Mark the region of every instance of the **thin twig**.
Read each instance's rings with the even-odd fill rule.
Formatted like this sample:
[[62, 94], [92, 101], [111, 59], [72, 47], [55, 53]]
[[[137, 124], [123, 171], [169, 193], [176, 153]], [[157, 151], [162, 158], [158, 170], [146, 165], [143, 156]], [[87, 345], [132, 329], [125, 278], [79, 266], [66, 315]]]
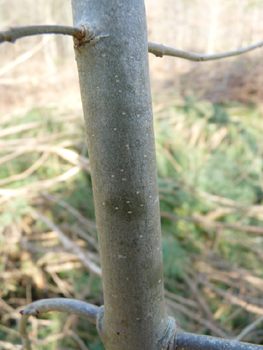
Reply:
[[188, 286], [192, 292], [195, 298], [199, 304], [201, 308], [204, 312], [206, 316], [206, 317], [213, 325], [218, 326], [215, 319], [214, 318], [212, 313], [205, 300], [202, 295], [201, 295], [193, 278], [191, 279], [185, 271], [183, 278]]
[[78, 211], [69, 204], [66, 202], [49, 194], [42, 194], [42, 197], [47, 200], [52, 201], [58, 204], [64, 208], [81, 222], [85, 227], [90, 232], [94, 233], [96, 226], [94, 222], [93, 221], [86, 218]]
[[[43, 123], [39, 122], [30, 122], [32, 123], [28, 123], [20, 125], [13, 126], [6, 128], [2, 129], [0, 132], [0, 137], [4, 137], [10, 135], [27, 130], [39, 128], [38, 127]], [[21, 140], [20, 141], [21, 143]]]
[[[207, 202], [214, 202], [227, 206], [231, 207], [239, 211], [243, 212], [248, 216], [255, 216], [259, 218], [260, 219], [263, 211], [263, 207], [259, 205], [245, 206], [244, 206], [237, 202], [230, 199], [214, 195], [211, 194], [201, 190], [195, 189], [197, 188], [192, 188], [189, 186], [184, 186], [180, 184], [180, 189], [194, 197], [200, 200], [204, 200]], [[162, 193], [168, 193], [172, 195], [177, 195], [176, 191], [172, 189], [162, 187], [158, 190]]]
[[[239, 269], [223, 261], [220, 261], [218, 257], [215, 259], [208, 258], [203, 256], [202, 257], [195, 254], [191, 253], [191, 255], [195, 260], [194, 265], [201, 271], [203, 276], [205, 276], [209, 279], [223, 281], [224, 283], [228, 283], [225, 278], [225, 277], [238, 280], [239, 281], [244, 281], [252, 285], [253, 290], [257, 289], [262, 295], [263, 289], [263, 278], [252, 275], [251, 271], [248, 271], [244, 269]], [[212, 267], [213, 265], [217, 266], [220, 269], [218, 270]]]
[[235, 340], [239, 341], [241, 340], [248, 334], [258, 326], [263, 320], [263, 316], [260, 317], [252, 323], [245, 328], [243, 330], [239, 335], [235, 337]]
[[[99, 247], [97, 239], [89, 234], [84, 230], [81, 227], [72, 225], [73, 226], [67, 225], [60, 225], [61, 228], [67, 230], [68, 230], [75, 234], [86, 241], [89, 245], [91, 245], [94, 250], [98, 252], [99, 252]], [[93, 232], [94, 234], [94, 231]]]
[[184, 304], [188, 306], [193, 307], [197, 309], [198, 309], [198, 305], [196, 301], [182, 297], [165, 289], [164, 292], [165, 296], [171, 299], [180, 303], [180, 304]]
[[4, 189], [0, 188], [0, 195], [3, 196], [0, 200], [0, 203], [4, 202], [11, 197], [24, 196], [31, 192], [32, 191], [36, 191], [43, 190], [49, 188], [55, 184], [59, 182], [63, 182], [73, 177], [74, 176], [81, 170], [80, 167], [74, 167], [72, 168], [66, 172], [52, 179], [44, 180], [39, 181], [28, 185], [23, 186], [17, 189]]
[[[19, 337], [19, 332], [11, 328], [12, 327], [7, 327], [1, 324], [0, 325], [0, 331], [4, 332], [10, 335], [10, 336], [13, 335], [17, 337], [18, 335]], [[0, 347], [1, 349], [1, 345]]]
[[[58, 155], [65, 160], [75, 165], [79, 166], [87, 172], [90, 173], [89, 159], [71, 150], [64, 148], [63, 147], [70, 146], [72, 142], [65, 144], [69, 142], [65, 142], [62, 147], [62, 144], [56, 146], [44, 145], [39, 145], [35, 143], [30, 144], [20, 148], [19, 150], [7, 155], [0, 158], [0, 165], [19, 156], [27, 152], [47, 152], [54, 153]], [[21, 142], [21, 140], [17, 140], [18, 144], [11, 148], [17, 148]], [[0, 142], [0, 149], [2, 145]]]
[[[47, 38], [44, 38], [41, 42], [36, 45], [30, 50], [19, 56], [14, 60], [10, 62], [5, 66], [0, 69], [0, 76], [1, 76], [18, 65], [19, 64], [25, 61], [30, 58], [44, 47], [48, 40]], [[2, 79], [1, 82], [2, 83], [3, 83]], [[31, 77], [30, 77], [31, 79], [33, 78]]]
[[[224, 205], [232, 207], [243, 212], [247, 215], [256, 215], [262, 213], [262, 209], [263, 209], [261, 205], [244, 206], [237, 202], [228, 198], [222, 197], [215, 195], [213, 195], [207, 192], [200, 190], [198, 190], [194, 189], [194, 190], [198, 196], [199, 197], [208, 201], [216, 202]], [[186, 190], [187, 192], [187, 189], [183, 189]], [[191, 192], [188, 193], [192, 194]]]
[[167, 212], [161, 212], [161, 217], [170, 219], [176, 221], [180, 221], [180, 220], [188, 222], [195, 223], [199, 225], [205, 225], [212, 226], [220, 228], [225, 228], [242, 231], [260, 234], [263, 234], [263, 228], [255, 226], [247, 225], [238, 225], [219, 222], [210, 221], [206, 220], [202, 220], [189, 217], [178, 216]]
[[211, 55], [201, 54], [185, 51], [162, 45], [163, 44], [158, 44], [150, 42], [148, 42], [148, 52], [152, 53], [156, 56], [158, 57], [169, 56], [177, 57], [190, 60], [193, 61], [200, 62], [220, 59], [228, 57], [230, 57], [242, 54], [255, 49], [263, 46], [263, 41], [260, 42], [243, 48], [241, 48], [237, 50], [225, 52], [220, 53]]
[[208, 287], [212, 290], [217, 294], [221, 296], [227, 300], [233, 305], [237, 305], [240, 306], [247, 311], [256, 314], [263, 315], [263, 308], [258, 306], [254, 304], [249, 303], [240, 297], [231, 294], [220, 289], [215, 287], [214, 285], [209, 282], [205, 280], [200, 278], [199, 281], [202, 284]]
[[215, 335], [225, 338], [227, 337], [227, 334], [213, 324], [208, 320], [202, 318], [195, 312], [190, 311], [188, 308], [172, 300], [166, 298], [165, 303], [168, 305], [186, 315], [191, 319], [196, 321], [203, 325], [208, 329], [212, 331]]
[[47, 159], [49, 155], [48, 153], [43, 153], [41, 157], [32, 165], [26, 170], [23, 172], [19, 174], [14, 175], [0, 180], [0, 186], [5, 185], [11, 182], [15, 181], [22, 180], [29, 176], [39, 168]]
[[81, 350], [89, 350], [88, 348], [82, 340], [76, 333], [71, 330], [70, 329], [67, 333], [67, 335], [71, 336], [76, 342]]
[[0, 43], [7, 41], [13, 43], [18, 39], [23, 37], [42, 34], [57, 34], [70, 35], [75, 37], [79, 39], [83, 38], [86, 34], [84, 26], [80, 27], [76, 27], [59, 25], [33, 25], [31, 26], [20, 26], [12, 27], [4, 31], [0, 32]]
[[24, 152], [23, 150], [19, 150], [17, 151], [13, 151], [15, 152], [6, 155], [0, 158], [0, 165], [5, 163], [23, 154]]
[[72, 298], [72, 296], [69, 291], [69, 286], [70, 288], [71, 292], [73, 288], [70, 285], [68, 286], [68, 283], [65, 281], [61, 280], [58, 276], [54, 271], [50, 271], [50, 274], [53, 280], [57, 285], [58, 287], [66, 298]]
[[[34, 216], [39, 219], [43, 222], [51, 229], [57, 233], [58, 237], [66, 249], [74, 253], [79, 259], [88, 268], [90, 272], [97, 276], [101, 278], [101, 268], [99, 267], [88, 258], [88, 254], [86, 254], [75, 244], [51, 221], [46, 217], [38, 212], [34, 212]], [[90, 252], [89, 255], [91, 256]]]
[[5, 310], [4, 311], [9, 313], [15, 311], [14, 307], [13, 309], [9, 304], [8, 305], [6, 301], [1, 298], [0, 299], [0, 306], [1, 310]]

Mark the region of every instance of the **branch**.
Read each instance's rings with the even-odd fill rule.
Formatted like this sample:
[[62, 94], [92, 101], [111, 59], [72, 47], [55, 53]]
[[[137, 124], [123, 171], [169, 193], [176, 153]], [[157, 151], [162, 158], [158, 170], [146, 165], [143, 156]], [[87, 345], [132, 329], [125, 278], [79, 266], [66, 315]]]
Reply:
[[211, 283], [201, 278], [199, 278], [199, 282], [204, 285], [211, 289], [213, 291], [218, 295], [221, 296], [229, 301], [232, 305], [236, 305], [240, 306], [247, 311], [253, 313], [261, 315], [263, 315], [263, 308], [255, 304], [253, 304], [249, 302], [243, 298], [229, 293], [216, 287]]
[[[246, 343], [239, 342], [235, 340], [230, 340], [212, 337], [210, 336], [193, 334], [180, 331], [179, 332], [173, 317], [169, 317], [168, 322], [167, 328], [162, 338], [158, 342], [157, 349], [168, 350], [223, 350], [263, 350], [263, 346], [254, 344]], [[98, 324], [99, 322], [100, 316], [98, 316]]]
[[30, 340], [29, 340], [26, 328], [28, 318], [31, 315], [35, 316], [52, 311], [64, 312], [78, 316], [88, 320], [96, 325], [97, 316], [99, 311], [99, 307], [80, 301], [72, 299], [65, 299], [55, 298], [53, 299], [45, 299], [34, 302], [26, 306], [26, 308], [20, 312], [22, 316], [20, 322], [19, 327], [19, 331], [21, 335], [24, 345], [25, 350], [31, 350]]
[[35, 25], [31, 26], [21, 26], [11, 27], [4, 31], [0, 32], [0, 43], [7, 41], [13, 43], [18, 39], [23, 37], [42, 34], [57, 34], [70, 35], [82, 41], [91, 41], [94, 36], [94, 32], [83, 25], [80, 25], [76, 27], [69, 26], [53, 25]]
[[[263, 346], [246, 343], [242, 343], [234, 340], [229, 340], [217, 338], [209, 336], [192, 334], [183, 332], [178, 332], [177, 329], [174, 318], [170, 317], [167, 328], [163, 337], [159, 340], [158, 345], [162, 345], [162, 349], [169, 350], [196, 350], [200, 349], [205, 350], [218, 350], [222, 349], [229, 350], [259, 350], [263, 349]], [[31, 350], [31, 346], [26, 329], [27, 321], [30, 315], [37, 316], [43, 313], [46, 313], [52, 311], [64, 312], [78, 316], [88, 320], [94, 324], [99, 323], [100, 314], [100, 308], [91, 304], [72, 299], [53, 298], [55, 299], [45, 299], [37, 301], [27, 305], [25, 309], [20, 311], [21, 315], [22, 315], [19, 326], [19, 330], [26, 350]]]
[[[52, 25], [44, 25], [22, 26], [11, 27], [4, 31], [0, 32], [0, 43], [5, 42], [10, 42], [14, 43], [18, 39], [23, 37], [28, 36], [43, 34], [57, 34], [70, 35], [74, 37], [80, 41], [80, 43], [89, 42], [93, 40], [95, 36], [93, 30], [82, 24], [78, 25], [80, 26], [74, 27], [70, 26]], [[219, 59], [239, 55], [250, 51], [263, 46], [263, 41], [262, 41], [255, 44], [233, 51], [224, 52], [216, 54], [211, 55], [201, 54], [185, 51], [170, 47], [159, 44], [148, 42], [148, 52], [153, 54], [158, 57], [169, 56], [177, 57], [190, 60], [192, 61], [201, 62]]]
[[[91, 220], [85, 217], [78, 211], [66, 202], [51, 195], [46, 193], [44, 194], [45, 193], [41, 194], [43, 198], [49, 201], [51, 201], [56, 203], [64, 208], [76, 218], [78, 219], [80, 223], [84, 226], [86, 230], [93, 234], [96, 229], [96, 227], [95, 223]], [[99, 251], [97, 241], [92, 239], [93, 240], [88, 239], [89, 243], [91, 243], [96, 250]], [[87, 237], [84, 238], [87, 240]], [[1, 185], [1, 180], [0, 183]]]
[[260, 42], [234, 51], [232, 51], [224, 52], [216, 54], [211, 55], [201, 54], [185, 51], [180, 50], [160, 44], [156, 44], [151, 42], [148, 42], [148, 52], [153, 54], [158, 57], [169, 56], [177, 57], [194, 61], [200, 62], [220, 59], [223, 58], [239, 55], [255, 49], [263, 46], [263, 41]]
[[176, 338], [173, 350], [196, 350], [200, 349], [205, 350], [222, 350], [220, 349], [229, 350], [263, 350], [263, 346], [254, 344], [238, 342], [239, 341], [222, 339], [209, 336], [186, 333], [182, 332], [178, 332], [176, 335]]
[[44, 38], [43, 40], [33, 47], [33, 48], [19, 56], [14, 60], [9, 63], [0, 69], [0, 76], [4, 75], [7, 72], [15, 67], [22, 62], [23, 62], [30, 58], [44, 47], [44, 45], [48, 42], [47, 38]]

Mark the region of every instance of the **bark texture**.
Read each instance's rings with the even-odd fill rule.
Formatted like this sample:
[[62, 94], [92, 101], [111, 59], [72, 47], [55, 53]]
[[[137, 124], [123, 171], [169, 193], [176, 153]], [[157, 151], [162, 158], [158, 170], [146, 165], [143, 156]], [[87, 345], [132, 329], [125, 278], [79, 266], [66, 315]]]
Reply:
[[105, 307], [101, 314], [98, 328], [106, 350], [158, 350], [158, 342], [166, 331], [168, 319], [164, 303], [162, 255], [159, 205], [156, 162], [149, 76], [146, 18], [143, 0], [126, 0], [122, 1], [110, 0], [72, 0], [74, 25], [87, 24], [94, 30], [95, 38], [82, 46], [75, 41], [75, 50], [78, 67], [92, 177], [96, 217], [99, 239]]

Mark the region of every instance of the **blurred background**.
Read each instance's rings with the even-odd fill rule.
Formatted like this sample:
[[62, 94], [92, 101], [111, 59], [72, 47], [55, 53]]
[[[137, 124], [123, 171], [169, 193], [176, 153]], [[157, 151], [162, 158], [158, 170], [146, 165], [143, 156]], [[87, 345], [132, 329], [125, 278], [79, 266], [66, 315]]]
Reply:
[[[158, 165], [163, 244], [166, 305], [169, 314], [176, 317], [179, 328], [186, 331], [263, 344], [263, 226], [263, 162], [262, 83], [263, 77], [262, 48], [250, 53], [219, 61], [198, 63], [170, 57], [158, 58], [149, 54]], [[43, 298], [70, 297], [101, 305], [103, 301], [96, 228], [88, 156], [83, 125], [83, 119], [72, 38], [64, 36], [47, 35], [20, 39], [15, 44], [5, 43], [0, 46], [0, 294], [0, 349], [22, 349], [17, 329], [20, 311], [25, 304]], [[262, 40], [263, 1], [233, 0], [146, 0], [149, 40], [184, 50], [207, 54], [238, 49]], [[30, 317], [28, 327], [34, 349], [65, 349], [103, 350], [94, 325], [70, 315], [50, 313], [37, 318]], [[32, 24], [72, 24], [71, 4], [69, 0], [17, 0], [0, 0], [0, 31], [10, 26]]]

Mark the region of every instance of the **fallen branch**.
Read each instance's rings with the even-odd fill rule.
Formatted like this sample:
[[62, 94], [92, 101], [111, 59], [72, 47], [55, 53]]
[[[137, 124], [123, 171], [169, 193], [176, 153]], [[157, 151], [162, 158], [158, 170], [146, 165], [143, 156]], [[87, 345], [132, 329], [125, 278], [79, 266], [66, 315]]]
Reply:
[[161, 212], [161, 217], [170, 219], [176, 221], [180, 221], [180, 220], [193, 223], [200, 225], [203, 225], [214, 226], [214, 227], [226, 229], [226, 228], [236, 230], [254, 233], [261, 234], [263, 234], [263, 228], [255, 226], [249, 225], [238, 225], [219, 222], [210, 221], [206, 220], [202, 220], [189, 217], [178, 216], [167, 212]]
[[17, 181], [22, 180], [29, 176], [39, 168], [47, 159], [49, 155], [48, 153], [43, 153], [41, 157], [32, 165], [26, 170], [23, 172], [19, 174], [14, 175], [0, 180], [0, 186], [2, 186], [14, 181]]
[[[0, 158], [0, 164], [2, 164], [15, 158], [25, 153], [34, 152], [42, 152], [46, 153], [47, 152], [54, 153], [58, 155], [65, 160], [71, 163], [71, 164], [79, 166], [89, 173], [90, 173], [89, 160], [89, 159], [71, 150], [59, 146], [41, 145], [33, 144], [31, 145], [25, 146], [21, 148], [17, 151], [17, 150], [10, 154], [8, 154]], [[18, 147], [15, 144], [14, 148]], [[67, 146], [64, 143], [63, 146]], [[0, 147], [1, 149], [1, 145], [0, 143]]]
[[[19, 56], [14, 60], [7, 64], [7, 65], [0, 69], [0, 76], [1, 76], [18, 65], [19, 64], [25, 61], [30, 58], [35, 54], [41, 50], [45, 45], [48, 42], [47, 38], [44, 38], [44, 39], [30, 50]], [[2, 78], [1, 81], [2, 85], [4, 82], [4, 81]], [[32, 79], [32, 77], [29, 78]]]
[[[86, 254], [75, 244], [50, 220], [46, 217], [40, 213], [34, 211], [33, 215], [34, 215], [36, 219], [39, 219], [44, 223], [51, 229], [57, 233], [59, 239], [65, 248], [69, 251], [74, 253], [84, 265], [88, 268], [90, 272], [97, 276], [101, 278], [101, 268], [99, 267], [89, 259], [88, 254]], [[89, 255], [92, 256], [91, 252]]]
[[210, 322], [210, 321], [200, 317], [197, 312], [193, 312], [183, 305], [180, 304], [172, 300], [166, 298], [165, 303], [170, 306], [174, 309], [179, 311], [190, 318], [192, 320], [194, 320], [201, 324], [218, 336], [225, 338], [227, 337], [227, 334], [221, 330], [218, 326]]
[[[82, 223], [87, 230], [92, 233], [96, 230], [96, 226], [94, 222], [91, 220], [85, 217], [78, 211], [69, 204], [68, 203], [49, 194], [42, 194], [42, 197], [47, 200], [50, 201], [57, 203], [59, 205], [64, 208], [76, 218], [78, 219], [80, 223]], [[93, 246], [95, 244], [97, 248], [99, 248], [98, 247], [95, 241], [92, 241]]]
[[16, 345], [9, 342], [1, 341], [0, 339], [0, 349], [11, 350], [22, 350], [22, 349], [21, 345]]
[[261, 323], [263, 322], [263, 316], [261, 316], [261, 317], [257, 319], [252, 323], [245, 328], [243, 330], [239, 335], [235, 337], [235, 340], [239, 341], [241, 340], [253, 330]]
[[89, 350], [85, 344], [77, 334], [71, 330], [69, 330], [66, 335], [72, 337], [78, 345], [81, 350]]
[[202, 284], [206, 286], [216, 293], [218, 295], [224, 298], [228, 301], [233, 305], [241, 306], [243, 309], [249, 312], [256, 314], [263, 315], [263, 308], [257, 305], [253, 304], [250, 303], [240, 297], [231, 294], [220, 289], [216, 287], [211, 283], [201, 278], [200, 277], [199, 282]]
[[201, 309], [202, 309], [208, 320], [213, 326], [217, 326], [218, 330], [219, 328], [219, 326], [214, 318], [214, 317], [211, 311], [202, 295], [201, 295], [199, 291], [195, 280], [193, 277], [194, 276], [189, 277], [187, 273], [185, 270], [183, 277], [184, 280], [189, 288], [192, 292], [192, 293], [199, 304]]
[[0, 138], [11, 135], [16, 134], [16, 133], [24, 131], [38, 128], [41, 124], [41, 122], [31, 122], [29, 123], [23, 124], [9, 127], [5, 128], [0, 131]]
[[71, 178], [77, 174], [81, 169], [81, 168], [76, 166], [72, 168], [66, 172], [52, 179], [44, 180], [39, 181], [28, 185], [23, 186], [17, 189], [6, 189], [0, 188], [0, 196], [2, 196], [2, 198], [0, 198], [0, 204], [13, 197], [22, 196], [28, 195], [30, 192], [35, 191], [43, 190], [51, 187], [59, 182], [63, 182]]

